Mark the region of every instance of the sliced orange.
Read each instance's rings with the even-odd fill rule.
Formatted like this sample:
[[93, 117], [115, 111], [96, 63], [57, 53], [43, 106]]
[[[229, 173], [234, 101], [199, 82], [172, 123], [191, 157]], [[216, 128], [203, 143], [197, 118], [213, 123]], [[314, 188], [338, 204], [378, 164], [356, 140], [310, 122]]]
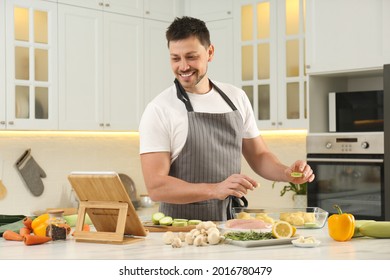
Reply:
[[274, 237], [278, 239], [285, 238], [289, 238], [293, 236], [294, 230], [290, 223], [283, 221], [279, 221], [275, 223], [272, 228], [272, 233]]

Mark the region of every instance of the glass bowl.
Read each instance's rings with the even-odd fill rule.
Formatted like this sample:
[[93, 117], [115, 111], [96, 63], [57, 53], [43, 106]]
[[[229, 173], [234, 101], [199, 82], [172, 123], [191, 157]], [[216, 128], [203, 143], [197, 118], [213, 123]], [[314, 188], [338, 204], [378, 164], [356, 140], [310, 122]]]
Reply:
[[315, 207], [293, 208], [269, 208], [253, 209], [245, 207], [234, 207], [233, 210], [233, 215], [235, 219], [260, 219], [265, 222], [272, 223], [280, 220], [289, 222], [289, 223], [297, 228], [311, 228], [315, 229], [322, 228], [325, 224], [327, 220], [329, 213], [321, 208]]

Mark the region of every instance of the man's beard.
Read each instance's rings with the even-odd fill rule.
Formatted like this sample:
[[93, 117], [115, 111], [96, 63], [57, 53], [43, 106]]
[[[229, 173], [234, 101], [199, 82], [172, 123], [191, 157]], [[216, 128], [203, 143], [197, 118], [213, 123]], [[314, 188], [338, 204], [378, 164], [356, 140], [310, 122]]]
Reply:
[[[198, 85], [203, 79], [206, 75], [207, 73], [208, 67], [206, 67], [206, 70], [203, 75], [200, 75], [195, 81], [195, 83], [190, 87], [194, 87]], [[199, 73], [198, 71], [195, 72]]]

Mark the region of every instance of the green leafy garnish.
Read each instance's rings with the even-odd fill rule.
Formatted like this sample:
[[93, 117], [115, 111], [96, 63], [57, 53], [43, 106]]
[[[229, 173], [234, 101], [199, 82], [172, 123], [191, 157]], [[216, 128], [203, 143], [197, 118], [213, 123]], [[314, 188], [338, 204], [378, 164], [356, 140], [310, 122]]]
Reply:
[[239, 231], [235, 232], [229, 232], [225, 234], [224, 235], [225, 238], [233, 240], [243, 241], [260, 240], [264, 240], [273, 239], [272, 232], [258, 232], [251, 230], [252, 231], [244, 232]]

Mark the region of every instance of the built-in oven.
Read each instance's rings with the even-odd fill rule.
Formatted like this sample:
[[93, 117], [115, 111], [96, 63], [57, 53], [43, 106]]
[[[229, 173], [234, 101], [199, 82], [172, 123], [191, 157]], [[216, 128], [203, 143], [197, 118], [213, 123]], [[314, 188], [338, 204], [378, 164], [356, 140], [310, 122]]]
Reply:
[[340, 206], [343, 211], [353, 214], [356, 219], [388, 220], [385, 214], [385, 203], [390, 203], [390, 201], [385, 201], [384, 166], [384, 136], [383, 132], [373, 132], [369, 133], [335, 133], [309, 134], [307, 137], [307, 161], [313, 170], [316, 176], [314, 181], [308, 184], [308, 206], [321, 208], [332, 214], [338, 212], [332, 207], [336, 204]]

